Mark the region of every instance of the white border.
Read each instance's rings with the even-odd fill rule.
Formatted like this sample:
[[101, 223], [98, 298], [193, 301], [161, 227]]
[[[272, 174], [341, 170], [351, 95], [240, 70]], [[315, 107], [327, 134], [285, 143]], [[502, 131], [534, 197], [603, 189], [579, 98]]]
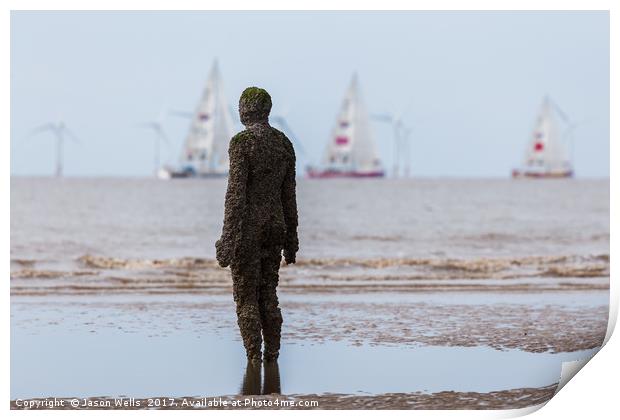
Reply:
[[[610, 0], [535, 0], [507, 1], [473, 0], [468, 1], [448, 0], [421, 0], [417, 1], [393, 0], [384, 0], [380, 2], [335, 0], [291, 1], [276, 0], [257, 2], [248, 0], [214, 1], [185, 0], [169, 1], [112, 0], [108, 1], [95, 0], [87, 2], [73, 0], [45, 1], [41, 0], [23, 1], [10, 0], [2, 2], [3, 12], [0, 28], [2, 56], [8, 59], [10, 44], [10, 10], [192, 10], [282, 10], [340, 10], [353, 8], [363, 10], [610, 10], [611, 34], [611, 115], [618, 116], [618, 56], [620, 20], [617, 15], [620, 5]], [[610, 414], [617, 411], [615, 380], [619, 372], [617, 356], [620, 346], [616, 337], [612, 337], [603, 350], [563, 389], [541, 410], [537, 411], [531, 418], [543, 419], [552, 418], [609, 418]], [[9, 203], [10, 191], [10, 96], [9, 63], [7, 59], [0, 68], [2, 79], [2, 150], [0, 160], [3, 170], [0, 187], [3, 199], [0, 205], [2, 216], [2, 249], [4, 257], [0, 261], [4, 274], [4, 303], [3, 322], [4, 344], [1, 348], [5, 375], [2, 385], [6, 411], [9, 405], [10, 365], [9, 353], [10, 289], [9, 275], [10, 271], [10, 207]], [[431, 411], [390, 411], [389, 416], [408, 418], [496, 418], [512, 417], [529, 413], [532, 409], [497, 412]], [[618, 214], [619, 208], [616, 179], [619, 156], [617, 144], [618, 122], [611, 118], [610, 178], [611, 192], [611, 214]], [[146, 415], [143, 411], [131, 412], [76, 412], [56, 411], [34, 412], [10, 411], [9, 415], [59, 418], [78, 416], [97, 417], [110, 416], [121, 417]], [[276, 412], [254, 411], [217, 412], [222, 416], [235, 416], [250, 415], [254, 418], [261, 418], [290, 415], [290, 411]], [[607, 336], [609, 340], [618, 312], [618, 289], [612, 279], [611, 288], [610, 323]], [[612, 258], [611, 279], [615, 277], [616, 270], [613, 264], [616, 255], [618, 227], [617, 223], [612, 217], [610, 253]], [[351, 415], [362, 417], [389, 414], [370, 411], [322, 411], [320, 415], [334, 416]], [[163, 416], [215, 416], [216, 412], [152, 412], [148, 414], [159, 418]], [[310, 418], [316, 416], [317, 412], [305, 411], [295, 411], [295, 416]]]

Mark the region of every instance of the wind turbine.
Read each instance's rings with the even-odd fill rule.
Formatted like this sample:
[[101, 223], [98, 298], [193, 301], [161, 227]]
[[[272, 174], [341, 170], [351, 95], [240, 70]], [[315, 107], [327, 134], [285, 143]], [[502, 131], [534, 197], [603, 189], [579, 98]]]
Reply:
[[[286, 116], [288, 114], [288, 110], [281, 113], [272, 113], [269, 118], [271, 122], [278, 126], [290, 139], [293, 143], [296, 150], [300, 152], [300, 155], [305, 157], [306, 154], [303, 146], [296, 136], [288, 123]], [[177, 117], [189, 119], [193, 118], [193, 113], [187, 111], [177, 110], [171, 110], [168, 114]], [[231, 104], [229, 107], [229, 111], [234, 120], [237, 125], [241, 124], [238, 117], [238, 112]]]
[[70, 129], [69, 129], [63, 121], [59, 121], [57, 122], [50, 122], [36, 127], [29, 133], [28, 137], [31, 137], [39, 133], [49, 131], [53, 133], [56, 139], [56, 162], [55, 177], [63, 177], [64, 158], [63, 154], [64, 148], [64, 142], [65, 138], [69, 138], [77, 143], [81, 142]]
[[390, 124], [392, 126], [394, 137], [394, 165], [393, 169], [394, 177], [398, 177], [400, 170], [400, 161], [404, 160], [404, 176], [408, 178], [410, 171], [410, 158], [409, 137], [411, 133], [411, 128], [406, 126], [403, 122], [403, 116], [413, 104], [411, 100], [408, 105], [404, 108], [402, 112], [396, 115], [387, 113], [383, 114], [375, 114], [371, 115], [372, 119]]
[[184, 118], [189, 119], [193, 118], [194, 114], [194, 113], [186, 111], [176, 110], [170, 110], [168, 114], [172, 116], [180, 117]]
[[165, 132], [163, 126], [163, 122], [165, 114], [165, 111], [162, 109], [159, 113], [157, 118], [153, 120], [144, 122], [138, 125], [141, 127], [151, 130], [155, 133], [154, 142], [154, 174], [156, 177], [159, 175], [160, 167], [160, 157], [161, 153], [160, 148], [162, 140], [166, 145], [169, 145], [168, 137]]
[[[272, 112], [269, 117], [270, 122], [271, 122], [280, 128], [290, 139], [294, 145], [295, 150], [300, 152], [300, 155], [305, 157], [306, 153], [304, 148], [302, 144], [294, 133], [292, 129], [288, 123], [287, 117], [288, 113], [288, 108], [285, 108], [282, 113]], [[234, 119], [236, 123], [240, 124], [240, 121], [238, 117], [238, 112], [231, 104], [230, 108], [230, 112]], [[175, 112], [175, 116], [184, 116], [184, 114], [181, 110], [180, 112]]]
[[405, 160], [404, 165], [404, 177], [409, 178], [411, 170], [410, 153], [410, 144], [409, 139], [412, 129], [408, 127], [401, 124], [402, 141], [402, 145], [404, 150], [403, 155], [403, 159]]
[[560, 117], [561, 120], [565, 123], [566, 127], [564, 134], [564, 136], [570, 144], [570, 159], [571, 165], [574, 165], [575, 159], [574, 160], [575, 141], [575, 137], [574, 133], [576, 129], [586, 121], [573, 122], [569, 117], [560, 107], [554, 100], [547, 95], [544, 100], [548, 100], [556, 112]]
[[306, 153], [304, 148], [302, 144], [294, 133], [287, 121], [286, 117], [282, 114], [275, 114], [270, 116], [270, 118], [275, 124], [281, 128], [284, 133], [288, 136], [293, 143], [296, 150], [299, 150], [300, 154], [305, 157]]

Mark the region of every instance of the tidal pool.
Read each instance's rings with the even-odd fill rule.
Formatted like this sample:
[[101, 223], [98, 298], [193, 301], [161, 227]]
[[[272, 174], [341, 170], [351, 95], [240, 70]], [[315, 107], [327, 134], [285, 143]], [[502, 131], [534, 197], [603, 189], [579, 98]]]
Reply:
[[139, 397], [158, 396], [166, 397], [247, 394], [276, 392], [283, 394], [320, 394], [324, 393], [367, 394], [455, 391], [488, 392], [507, 389], [544, 387], [559, 381], [562, 362], [591, 357], [598, 349], [564, 353], [532, 353], [519, 350], [500, 351], [487, 347], [450, 347], [428, 346], [409, 348], [390, 346], [354, 346], [340, 342], [330, 342], [323, 344], [284, 344], [278, 366], [267, 366], [263, 372], [247, 371], [242, 345], [234, 336], [209, 334], [199, 336], [185, 332], [175, 332], [164, 337], [149, 336], [144, 332], [129, 334], [111, 331], [95, 332], [38, 332], [34, 334], [19, 328], [11, 328], [11, 398], [121, 396]]

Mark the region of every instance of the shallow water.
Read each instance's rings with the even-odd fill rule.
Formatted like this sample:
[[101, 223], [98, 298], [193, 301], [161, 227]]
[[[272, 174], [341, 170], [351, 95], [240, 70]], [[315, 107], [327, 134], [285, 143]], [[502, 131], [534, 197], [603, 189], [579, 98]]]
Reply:
[[[585, 180], [538, 182], [499, 180], [385, 180], [317, 182], [299, 180], [301, 248], [297, 265], [282, 268], [279, 293], [284, 316], [283, 347], [277, 376], [272, 368], [262, 376], [284, 394], [338, 393], [365, 394], [454, 391], [487, 392], [528, 387], [545, 387], [558, 381], [562, 361], [578, 360], [595, 352], [605, 334], [609, 299], [609, 181]], [[244, 387], [256, 388], [257, 376], [248, 375], [236, 324], [230, 273], [215, 264], [213, 245], [221, 230], [225, 184], [222, 180], [165, 182], [143, 179], [11, 179], [11, 398], [54, 396], [168, 396], [237, 394]]]
[[[300, 179], [298, 185], [301, 248], [299, 258], [351, 257], [360, 258], [414, 257], [461, 258], [500, 256], [580, 255], [609, 254], [609, 180], [556, 180], [544, 181], [420, 179], [344, 180], [317, 181]], [[105, 255], [118, 258], [173, 258], [191, 256], [214, 257], [214, 243], [221, 231], [226, 180], [183, 180], [163, 182], [152, 179], [76, 178], [15, 178], [11, 178], [11, 258], [45, 260], [50, 264], [68, 266], [84, 254]]]
[[[29, 334], [18, 328], [11, 333], [12, 344], [11, 399], [48, 396], [78, 397], [127, 395], [137, 397], [153, 396], [224, 395], [237, 394], [242, 389], [246, 366], [242, 349], [237, 341], [213, 335], [204, 335], [199, 338], [192, 334], [176, 333], [165, 338], [112, 332], [82, 333]], [[516, 350], [499, 351], [486, 347], [438, 347], [430, 346], [408, 349], [380, 346], [350, 346], [340, 343], [309, 345], [284, 345], [279, 363], [280, 393], [285, 394], [334, 393], [358, 394], [362, 393], [465, 391], [489, 392], [494, 390], [547, 386], [558, 381], [562, 362], [581, 359], [594, 354], [594, 350], [554, 354], [537, 354]]]
[[[449, 305], [453, 304], [464, 305], [525, 305], [534, 308], [550, 305], [556, 305], [579, 309], [588, 309], [609, 304], [609, 290], [588, 290], [587, 292], [575, 291], [547, 292], [543, 293], [517, 292], [504, 293], [498, 292], [470, 292], [465, 294], [461, 292], [413, 293], [376, 292], [370, 293], [320, 293], [292, 294], [280, 291], [279, 295], [281, 304], [292, 303], [326, 302], [335, 304], [350, 303], [365, 303], [414, 305], [422, 303], [432, 305]], [[108, 295], [102, 294], [86, 299], [82, 296], [55, 296], [52, 303], [60, 305], [76, 303], [91, 304], [89, 303], [107, 304], [128, 303], [136, 306], [157, 303], [199, 304], [207, 301], [232, 305], [232, 291], [222, 294], [203, 295], [197, 294], [155, 294], [151, 295], [119, 294]], [[29, 318], [35, 316], [42, 306], [51, 301], [50, 297], [46, 295], [12, 297], [13, 313], [21, 318], [25, 315]]]

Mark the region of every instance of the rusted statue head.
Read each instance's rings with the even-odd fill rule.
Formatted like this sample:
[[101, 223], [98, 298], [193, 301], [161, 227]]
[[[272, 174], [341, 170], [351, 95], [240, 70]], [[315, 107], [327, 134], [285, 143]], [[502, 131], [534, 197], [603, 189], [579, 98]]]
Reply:
[[248, 125], [263, 122], [268, 122], [268, 118], [272, 105], [271, 98], [267, 91], [261, 88], [255, 87], [249, 87], [243, 91], [239, 101], [239, 109], [240, 119], [243, 125]]

